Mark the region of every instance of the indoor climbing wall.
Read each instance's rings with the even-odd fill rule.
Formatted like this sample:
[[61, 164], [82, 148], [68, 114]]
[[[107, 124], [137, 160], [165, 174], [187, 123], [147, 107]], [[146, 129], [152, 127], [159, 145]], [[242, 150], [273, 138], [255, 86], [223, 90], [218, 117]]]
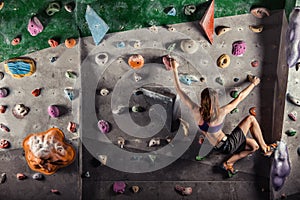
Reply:
[[[144, 3], [132, 1], [117, 2], [109, 1], [78, 1], [76, 5], [63, 1], [59, 5], [50, 3], [42, 8], [41, 12], [24, 13], [34, 30], [26, 31], [27, 22], [20, 27], [21, 35], [9, 34], [2, 28], [5, 43], [2, 50], [10, 53], [3, 55], [3, 59], [31, 52], [16, 60], [7, 60], [1, 63], [0, 102], [1, 141], [0, 198], [17, 199], [25, 196], [31, 199], [127, 199], [181, 199], [181, 193], [174, 192], [174, 186], [187, 187], [192, 199], [265, 199], [297, 193], [299, 189], [295, 185], [299, 176], [294, 170], [283, 190], [274, 192], [270, 180], [272, 158], [264, 158], [258, 152], [237, 163], [238, 176], [230, 180], [216, 169], [225, 157], [217, 152], [208, 153], [213, 149], [200, 136], [198, 129], [186, 107], [181, 102], [175, 91], [172, 71], [163, 64], [163, 59], [169, 56], [176, 58], [180, 64], [179, 71], [180, 80], [184, 90], [194, 102], [199, 102], [199, 95], [202, 89], [209, 87], [217, 89], [223, 105], [232, 100], [248, 84], [247, 75], [258, 75], [262, 83], [227, 117], [224, 131], [228, 133], [247, 115], [254, 114], [260, 123], [267, 143], [280, 140], [284, 131], [288, 130], [289, 137], [283, 135], [283, 141], [293, 150], [291, 162], [296, 163], [298, 159], [293, 154], [298, 143], [291, 138], [297, 128], [290, 116], [298, 111], [288, 103], [285, 108], [288, 71], [285, 61], [285, 32], [287, 24], [283, 10], [270, 11], [261, 9], [255, 14], [263, 14], [262, 19], [249, 12], [250, 6], [261, 1], [240, 2], [226, 1], [227, 6], [237, 8], [224, 11], [220, 5], [222, 1], [216, 1], [215, 16], [249, 13], [241, 15], [215, 19], [213, 26], [210, 22], [212, 35], [205, 36], [199, 20], [212, 3], [187, 2], [197, 4], [197, 13], [189, 15], [183, 12], [193, 12], [193, 6], [187, 11], [185, 1], [175, 1], [171, 4], [164, 1], [148, 1]], [[103, 38], [88, 37], [76, 38], [90, 35], [91, 31], [85, 15], [87, 3], [100, 14], [108, 25], [110, 32]], [[77, 21], [67, 24], [68, 34], [56, 25], [60, 19]], [[298, 80], [290, 74], [288, 88], [295, 91]], [[50, 165], [43, 165], [33, 154], [51, 161]], [[137, 10], [142, 16], [136, 16], [134, 12], [126, 14], [124, 10]], [[43, 31], [33, 13], [46, 25]], [[265, 3], [275, 9], [281, 2], [277, 4]], [[49, 16], [44, 10], [56, 13]], [[54, 153], [47, 153], [52, 146]], [[55, 36], [52, 30], [59, 30]], [[11, 48], [11, 42], [18, 43]], [[280, 152], [286, 152], [283, 145]], [[31, 3], [32, 10], [37, 5]], [[43, 176], [34, 172], [43, 172]], [[12, 5], [13, 1], [4, 5]]]

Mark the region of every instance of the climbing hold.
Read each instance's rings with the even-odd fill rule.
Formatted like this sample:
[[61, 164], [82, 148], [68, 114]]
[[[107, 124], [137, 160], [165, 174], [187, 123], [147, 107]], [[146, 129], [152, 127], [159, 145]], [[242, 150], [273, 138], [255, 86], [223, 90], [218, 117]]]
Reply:
[[99, 155], [98, 157], [100, 162], [101, 162], [102, 165], [106, 165], [107, 161], [107, 156], [105, 155]]
[[10, 74], [12, 77], [17, 78], [23, 78], [23, 77], [32, 75], [35, 71], [36, 69], [34, 60], [33, 60], [29, 58], [13, 58], [6, 61], [5, 60], [4, 66], [6, 73]]
[[199, 46], [198, 42], [195, 41], [190, 39], [185, 39], [181, 41], [181, 47], [182, 51], [189, 54], [193, 54], [194, 53], [198, 50]]
[[224, 68], [228, 67], [230, 63], [230, 59], [229, 55], [225, 54], [222, 54], [217, 60], [217, 66], [221, 68]]
[[109, 132], [110, 130], [110, 126], [108, 122], [104, 120], [99, 120], [97, 124], [98, 124], [98, 127], [101, 132], [105, 134]]
[[297, 112], [296, 111], [292, 111], [292, 112], [288, 114], [288, 116], [291, 120], [296, 121], [297, 119]]
[[32, 176], [33, 179], [36, 180], [43, 180], [44, 178], [43, 174], [39, 173], [34, 173]]
[[21, 38], [19, 37], [17, 37], [15, 38], [11, 41], [12, 46], [13, 45], [14, 46], [18, 45], [21, 41]]
[[220, 77], [218, 77], [214, 80], [221, 85], [224, 85], [224, 80]]
[[149, 27], [149, 29], [151, 32], [158, 33], [158, 27], [154, 25], [151, 25], [153, 26]]
[[183, 119], [181, 118], [179, 118], [180, 122], [182, 126], [184, 136], [188, 136], [189, 134], [189, 123]]
[[237, 108], [235, 108], [231, 111], [229, 112], [232, 114], [240, 112], [239, 111], [239, 109]]
[[200, 83], [201, 81], [202, 83], [206, 81], [207, 80], [203, 77], [201, 77], [200, 79]]
[[148, 156], [151, 162], [154, 163], [157, 157], [158, 156], [154, 155], [149, 154]]
[[51, 57], [50, 60], [51, 63], [53, 63], [59, 58], [57, 57]]
[[50, 105], [47, 110], [48, 110], [48, 113], [50, 117], [55, 118], [59, 117], [60, 115], [60, 110], [58, 106], [54, 105]]
[[2, 10], [4, 6], [4, 0], [1, 0], [0, 3], [0, 10]]
[[109, 90], [105, 88], [104, 88], [100, 90], [100, 95], [103, 96], [107, 96], [109, 94]]
[[135, 73], [134, 74], [134, 78], [135, 82], [137, 82], [141, 80], [142, 78], [139, 74]]
[[91, 176], [89, 171], [87, 171], [83, 173], [82, 176], [83, 177], [88, 178], [92, 177]]
[[252, 15], [258, 18], [263, 18], [269, 16], [270, 16], [270, 11], [266, 8], [262, 7], [259, 7], [255, 8], [251, 8], [250, 12], [251, 12]]
[[69, 122], [67, 128], [68, 131], [72, 133], [75, 133], [77, 131], [77, 127], [76, 123], [72, 122]]
[[134, 193], [138, 193], [140, 190], [139, 186], [134, 185], [134, 186], [131, 187], [132, 192]]
[[10, 147], [10, 145], [9, 141], [4, 139], [0, 139], [0, 148], [5, 149]]
[[149, 141], [148, 146], [151, 147], [160, 145], [160, 139], [158, 138], [153, 138]]
[[187, 85], [190, 85], [194, 82], [199, 82], [199, 80], [196, 76], [192, 75], [184, 74], [179, 74], [179, 80], [183, 83]]
[[51, 128], [44, 132], [28, 134], [23, 141], [22, 145], [25, 152], [25, 158], [31, 170], [48, 175], [54, 174], [57, 170], [68, 165], [72, 163], [75, 159], [76, 152], [72, 145], [65, 141], [65, 135], [60, 129], [56, 128]]
[[6, 111], [7, 106], [5, 105], [0, 105], [0, 113], [5, 113]]
[[300, 99], [293, 96], [289, 93], [287, 93], [287, 99], [292, 103], [295, 105], [300, 106]]
[[27, 178], [27, 176], [25, 174], [21, 173], [17, 173], [16, 177], [17, 177], [18, 180], [23, 180]]
[[252, 116], [256, 116], [256, 107], [251, 107], [249, 110], [249, 112]]
[[237, 78], [234, 78], [233, 81], [235, 82], [237, 82], [241, 79]]
[[188, 15], [193, 15], [191, 14], [195, 13], [196, 9], [196, 6], [191, 4], [192, 5], [186, 5], [184, 8], [184, 14], [190, 16]]
[[206, 11], [199, 23], [208, 38], [210, 43], [212, 44], [213, 43], [214, 25], [214, 0], [212, 0], [210, 5], [208, 9]]
[[65, 46], [68, 48], [73, 48], [76, 44], [76, 40], [73, 38], [69, 38], [65, 40]]
[[246, 49], [246, 43], [243, 41], [237, 41], [233, 43], [232, 46], [232, 54], [235, 56], [241, 56], [245, 53]]
[[198, 157], [197, 155], [195, 159], [198, 161], [201, 161], [205, 159], [205, 157], [202, 157], [198, 155]]
[[187, 196], [192, 194], [192, 188], [190, 187], [185, 187], [178, 185], [176, 185], [175, 188], [175, 190], [181, 194], [182, 195]]
[[133, 47], [137, 49], [141, 48], [141, 42], [139, 41], [135, 41], [133, 45]]
[[238, 90], [235, 89], [230, 92], [230, 96], [233, 98], [237, 98], [239, 94]]
[[48, 43], [50, 46], [50, 47], [54, 48], [58, 46], [59, 45], [58, 41], [57, 41], [54, 39], [50, 39], [49, 38]]
[[132, 106], [131, 111], [134, 112], [143, 112], [144, 110], [145, 109], [140, 106], [136, 105], [137, 106]]
[[71, 2], [66, 4], [65, 5], [64, 7], [66, 11], [70, 13], [74, 11], [72, 10], [74, 10], [76, 5], [75, 6], [75, 2]]
[[6, 173], [2, 173], [0, 177], [0, 184], [1, 184], [5, 183], [6, 179]]
[[125, 143], [125, 139], [122, 137], [118, 137], [118, 138], [117, 142], [120, 147], [120, 148], [124, 148]]
[[251, 66], [254, 67], [258, 67], [259, 65], [259, 61], [255, 60], [251, 62]]
[[296, 130], [292, 129], [290, 129], [285, 132], [288, 136], [295, 136], [296, 134]]
[[116, 45], [117, 48], [122, 48], [126, 47], [126, 46], [125, 42], [121, 41], [119, 42], [117, 42]]
[[9, 92], [7, 88], [0, 88], [0, 98], [4, 98], [8, 96]]
[[289, 16], [289, 20], [287, 32], [286, 37], [286, 41], [285, 41], [287, 45], [286, 49], [287, 59], [287, 63], [290, 68], [295, 66], [296, 68], [296, 70], [297, 72], [300, 66], [300, 37], [299, 39], [300, 32], [300, 28], [299, 24], [300, 18], [300, 9], [299, 4], [298, 6], [294, 8], [291, 12]]
[[27, 29], [29, 33], [33, 36], [35, 36], [42, 32], [44, 28], [42, 24], [39, 19], [35, 16], [31, 17], [31, 18], [28, 23]]
[[290, 173], [291, 169], [291, 167], [288, 150], [287, 146], [284, 142], [280, 141], [281, 142], [277, 142], [278, 145], [275, 151], [274, 158], [271, 169], [270, 177], [272, 184], [273, 187], [275, 191], [279, 191], [282, 188], [287, 177]]
[[13, 115], [17, 118], [20, 119], [24, 118], [29, 112], [30, 111], [29, 107], [27, 107], [23, 104], [16, 104], [12, 110]]
[[78, 77], [77, 73], [71, 70], [67, 70], [65, 74], [66, 77], [70, 79], [76, 79]]
[[176, 9], [173, 7], [167, 7], [169, 8], [165, 8], [164, 11], [167, 15], [172, 16], [176, 16]]
[[133, 54], [135, 55], [130, 56], [128, 60], [128, 62], [129, 66], [133, 68], [134, 69], [139, 69], [143, 67], [144, 65], [144, 60], [143, 56], [138, 54]]
[[68, 87], [64, 89], [64, 92], [70, 101], [74, 100], [75, 96], [75, 91], [72, 87]]
[[249, 25], [249, 29], [253, 32], [255, 33], [259, 33], [263, 31], [264, 26], [262, 25]]
[[42, 88], [41, 90], [41, 88], [38, 88], [34, 89], [31, 93], [32, 95], [36, 97], [40, 95], [41, 93]]
[[95, 44], [98, 45], [100, 44], [101, 40], [102, 40], [109, 29], [108, 25], [107, 25], [101, 17], [97, 15], [97, 13], [88, 5], [86, 9], [85, 18], [88, 24], [88, 26], [90, 30]]
[[123, 194], [125, 191], [126, 186], [125, 182], [121, 181], [116, 181], [118, 182], [114, 182], [113, 185], [113, 191], [118, 194]]
[[53, 2], [49, 4], [46, 10], [46, 14], [49, 16], [52, 16], [53, 15], [57, 12], [59, 12], [61, 7], [60, 8], [60, 4], [56, 2]]
[[1, 81], [4, 77], [4, 73], [2, 72], [0, 72], [0, 79]]
[[300, 156], [300, 147], [298, 147], [297, 150], [298, 155]]
[[95, 60], [95, 61], [97, 64], [102, 66], [106, 64], [108, 60], [108, 54], [106, 53], [100, 53], [96, 55]]
[[215, 31], [218, 36], [219, 36], [231, 30], [231, 28], [226, 26], [219, 26], [215, 28]]
[[10, 129], [5, 125], [1, 123], [0, 124], [0, 129], [5, 132], [10, 132]]

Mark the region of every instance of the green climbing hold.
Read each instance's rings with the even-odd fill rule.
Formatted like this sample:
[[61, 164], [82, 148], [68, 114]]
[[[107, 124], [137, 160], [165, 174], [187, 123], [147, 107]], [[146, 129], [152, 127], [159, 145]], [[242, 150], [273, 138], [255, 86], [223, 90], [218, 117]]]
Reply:
[[288, 130], [287, 129], [286, 134], [289, 136], [295, 136], [296, 134], [296, 130], [292, 129]]
[[240, 112], [239, 111], [239, 109], [238, 108], [234, 108], [230, 113], [232, 114]]
[[239, 94], [240, 93], [236, 90], [234, 90], [230, 92], [230, 96], [233, 98], [237, 98]]
[[205, 157], [202, 157], [198, 155], [197, 157], [196, 155], [196, 160], [199, 161], [201, 161], [205, 159]]

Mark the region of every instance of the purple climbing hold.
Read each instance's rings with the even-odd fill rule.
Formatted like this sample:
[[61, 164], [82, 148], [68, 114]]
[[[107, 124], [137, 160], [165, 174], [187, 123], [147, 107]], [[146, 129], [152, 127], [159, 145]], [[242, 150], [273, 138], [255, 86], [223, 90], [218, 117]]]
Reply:
[[278, 146], [275, 152], [274, 160], [272, 164], [271, 175], [271, 179], [273, 187], [275, 191], [279, 191], [282, 188], [287, 177], [290, 173], [291, 169], [291, 165], [290, 165], [288, 149], [285, 143], [281, 142], [278, 142]]
[[243, 41], [237, 41], [233, 43], [232, 46], [232, 54], [235, 56], [241, 56], [245, 53], [246, 49], [246, 43]]
[[101, 132], [105, 134], [109, 132], [110, 130], [110, 126], [108, 122], [104, 120], [99, 120], [98, 123], [98, 127]]
[[5, 88], [0, 88], [0, 98], [3, 98], [7, 96], [8, 94], [8, 90]]
[[116, 181], [118, 182], [114, 182], [113, 187], [113, 191], [116, 193], [121, 193], [121, 194], [125, 192], [126, 184], [125, 182], [121, 181]]
[[50, 105], [48, 108], [48, 113], [50, 117], [55, 118], [59, 117], [60, 115], [60, 111], [58, 106], [54, 105]]
[[32, 36], [36, 36], [37, 35], [41, 32], [42, 32], [44, 27], [43, 26], [39, 19], [35, 16], [34, 16], [29, 20], [28, 24], [27, 29]]

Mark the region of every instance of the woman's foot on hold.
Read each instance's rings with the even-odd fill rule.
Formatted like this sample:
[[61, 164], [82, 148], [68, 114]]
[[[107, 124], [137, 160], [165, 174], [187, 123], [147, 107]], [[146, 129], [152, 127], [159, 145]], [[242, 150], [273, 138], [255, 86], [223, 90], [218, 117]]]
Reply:
[[233, 168], [233, 164], [228, 164], [227, 162], [223, 162], [225, 163], [222, 163], [221, 167], [223, 170], [227, 172], [229, 178], [230, 178], [237, 174], [238, 170], [236, 170]]
[[277, 143], [273, 143], [269, 145], [268, 144], [264, 152], [264, 156], [269, 157], [273, 154], [277, 147], [278, 146]]

